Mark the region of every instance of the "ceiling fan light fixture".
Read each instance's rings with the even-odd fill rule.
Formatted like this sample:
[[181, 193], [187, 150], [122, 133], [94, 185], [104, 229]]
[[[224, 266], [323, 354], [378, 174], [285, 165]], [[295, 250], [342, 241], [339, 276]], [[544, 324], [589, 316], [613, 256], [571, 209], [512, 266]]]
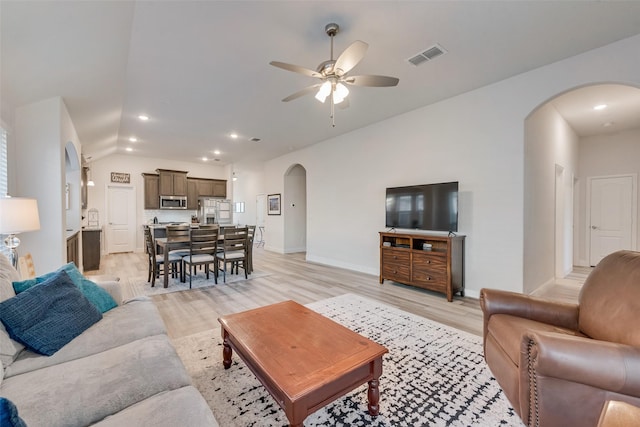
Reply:
[[338, 104], [342, 102], [346, 97], [349, 93], [349, 91], [347, 87], [341, 83], [337, 83], [337, 84], [334, 91], [333, 92], [333, 96], [334, 104]]
[[316, 99], [322, 103], [324, 103], [331, 92], [331, 82], [327, 80], [323, 83], [315, 96]]

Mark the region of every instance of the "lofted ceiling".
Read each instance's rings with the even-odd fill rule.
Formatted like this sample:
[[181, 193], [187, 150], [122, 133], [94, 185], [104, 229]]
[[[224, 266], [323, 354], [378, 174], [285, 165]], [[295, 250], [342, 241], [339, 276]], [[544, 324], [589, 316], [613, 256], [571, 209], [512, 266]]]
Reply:
[[[15, 108], [55, 96], [62, 96], [77, 130], [86, 158], [95, 159], [130, 148], [133, 155], [197, 162], [206, 157], [215, 165], [266, 160], [391, 117], [640, 33], [640, 1], [376, 1], [0, 1], [1, 102], [3, 119], [12, 121]], [[331, 21], [341, 25], [335, 40], [336, 55], [357, 39], [369, 43], [368, 52], [351, 74], [378, 74], [399, 77], [399, 86], [388, 88], [350, 87], [349, 108], [336, 110], [336, 127], [330, 126], [329, 105], [319, 103], [311, 94], [284, 104], [281, 99], [315, 82], [313, 78], [269, 66], [269, 61], [283, 61], [312, 69], [329, 58], [329, 39], [323, 29]], [[580, 135], [640, 126], [640, 95], [629, 89], [598, 94], [594, 88], [587, 97], [574, 96], [556, 100], [556, 106]], [[625, 113], [610, 119], [616, 127], [592, 126], [593, 119], [581, 119], [586, 102], [596, 99], [615, 105], [614, 97], [625, 98]], [[448, 53], [415, 67], [407, 59], [435, 44], [442, 46]], [[151, 117], [146, 123], [136, 119], [141, 113]], [[234, 140], [228, 136], [234, 132], [239, 136]]]

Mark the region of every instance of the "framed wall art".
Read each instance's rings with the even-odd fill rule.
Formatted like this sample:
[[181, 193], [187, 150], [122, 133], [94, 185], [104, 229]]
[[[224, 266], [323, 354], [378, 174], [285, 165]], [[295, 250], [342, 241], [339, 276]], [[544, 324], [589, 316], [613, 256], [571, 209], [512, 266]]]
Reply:
[[268, 215], [280, 215], [281, 213], [281, 194], [269, 194], [267, 197]]

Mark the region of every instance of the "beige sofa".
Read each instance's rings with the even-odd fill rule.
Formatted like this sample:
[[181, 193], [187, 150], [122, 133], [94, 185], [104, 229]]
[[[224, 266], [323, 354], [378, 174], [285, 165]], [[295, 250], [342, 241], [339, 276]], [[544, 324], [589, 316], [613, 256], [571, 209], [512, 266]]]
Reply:
[[[162, 318], [152, 301], [144, 296], [123, 303], [118, 282], [100, 283], [119, 305], [103, 314], [103, 318], [51, 356], [43, 356], [25, 349], [10, 339], [0, 321], [0, 354], [2, 362], [0, 369], [0, 396], [9, 399], [17, 408], [19, 417], [30, 427], [83, 426], [214, 426], [218, 425], [202, 395], [193, 387], [184, 366], [168, 339]], [[11, 267], [6, 257], [0, 254], [0, 302], [15, 296], [11, 282], [20, 280], [17, 271]]]

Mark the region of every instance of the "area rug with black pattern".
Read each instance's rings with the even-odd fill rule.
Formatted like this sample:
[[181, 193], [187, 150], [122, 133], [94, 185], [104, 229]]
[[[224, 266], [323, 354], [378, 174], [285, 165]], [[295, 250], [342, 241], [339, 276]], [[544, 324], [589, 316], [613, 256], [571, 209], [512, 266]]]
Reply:
[[[390, 352], [383, 357], [383, 373], [380, 379], [380, 415], [372, 418], [367, 411], [367, 384], [363, 385], [312, 414], [304, 421], [306, 426], [523, 426], [484, 361], [481, 338], [361, 296], [347, 294], [312, 303], [307, 306], [358, 333], [385, 346]], [[222, 427], [243, 426], [287, 426], [288, 422], [284, 412], [272, 398], [240, 358], [234, 357], [230, 370], [224, 370], [222, 363], [222, 343], [220, 329], [215, 329], [173, 340], [174, 344], [196, 386], [205, 398]]]

